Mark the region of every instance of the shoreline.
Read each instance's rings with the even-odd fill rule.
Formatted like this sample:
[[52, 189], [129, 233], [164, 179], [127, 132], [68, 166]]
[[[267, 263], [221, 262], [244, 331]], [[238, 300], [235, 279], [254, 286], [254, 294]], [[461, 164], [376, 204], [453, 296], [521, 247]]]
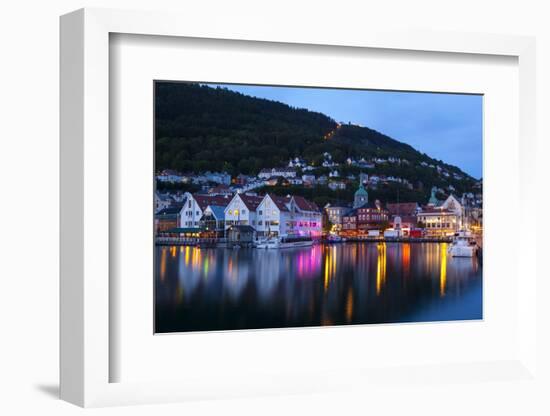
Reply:
[[[452, 238], [416, 238], [412, 239], [406, 238], [374, 238], [370, 239], [366, 238], [350, 238], [345, 241], [332, 242], [330, 241], [320, 241], [316, 244], [325, 245], [336, 245], [350, 243], [410, 243], [414, 244], [419, 243], [452, 243]], [[202, 246], [205, 248], [227, 248], [227, 242], [201, 241], [192, 241], [185, 239], [175, 239], [164, 239], [160, 241], [155, 241], [155, 246]]]

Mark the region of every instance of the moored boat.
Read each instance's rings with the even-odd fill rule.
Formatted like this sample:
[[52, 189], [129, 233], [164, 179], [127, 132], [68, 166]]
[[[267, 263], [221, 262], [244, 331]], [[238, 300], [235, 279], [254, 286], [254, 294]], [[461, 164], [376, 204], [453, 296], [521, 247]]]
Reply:
[[327, 242], [334, 243], [344, 242], [346, 241], [345, 238], [342, 237], [336, 234], [329, 234], [326, 239]]
[[455, 234], [454, 238], [448, 250], [450, 255], [454, 257], [471, 257], [475, 256], [478, 248], [475, 240], [469, 232], [461, 230]]
[[260, 241], [256, 243], [256, 248], [265, 249], [278, 249], [289, 248], [304, 247], [308, 247], [313, 245], [313, 240], [311, 236], [285, 235], [287, 236], [274, 237], [270, 237]]

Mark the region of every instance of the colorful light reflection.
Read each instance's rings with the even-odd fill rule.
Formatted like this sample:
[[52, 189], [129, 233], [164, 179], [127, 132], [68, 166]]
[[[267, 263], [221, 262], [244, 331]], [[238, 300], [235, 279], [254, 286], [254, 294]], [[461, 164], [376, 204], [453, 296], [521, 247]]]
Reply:
[[444, 297], [446, 292], [447, 272], [447, 244], [443, 243], [440, 247], [440, 297]]

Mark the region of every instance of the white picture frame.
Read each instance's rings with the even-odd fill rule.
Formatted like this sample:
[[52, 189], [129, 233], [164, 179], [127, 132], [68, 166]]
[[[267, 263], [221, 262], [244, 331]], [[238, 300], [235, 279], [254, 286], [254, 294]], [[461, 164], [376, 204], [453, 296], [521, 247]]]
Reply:
[[[61, 335], [61, 398], [84, 407], [189, 400], [198, 398], [237, 397], [266, 394], [297, 393], [331, 391], [350, 387], [339, 380], [350, 377], [357, 391], [382, 381], [387, 383], [408, 373], [386, 368], [372, 369], [367, 373], [343, 368], [334, 372], [325, 382], [319, 382], [316, 374], [283, 374], [263, 380], [236, 379], [230, 374], [220, 374], [216, 389], [208, 389], [209, 380], [140, 383], [110, 382], [110, 362], [116, 358], [110, 349], [110, 276], [109, 240], [110, 214], [109, 103], [109, 36], [114, 33], [161, 36], [272, 42], [284, 44], [329, 45], [336, 47], [373, 48], [459, 54], [503, 55], [517, 58], [519, 69], [519, 145], [521, 216], [525, 218], [529, 204], [534, 204], [534, 184], [528, 178], [535, 173], [535, 43], [533, 38], [503, 35], [384, 31], [374, 29], [334, 33], [329, 33], [320, 28], [303, 33], [299, 28], [288, 27], [283, 33], [276, 24], [247, 27], [245, 21], [235, 32], [233, 22], [218, 22], [215, 27], [205, 27], [200, 19], [194, 20], [176, 14], [93, 9], [83, 9], [61, 17]], [[452, 363], [416, 368], [414, 376], [421, 380], [433, 380], [437, 374], [445, 373], [452, 378], [475, 383], [485, 379], [478, 374], [497, 373], [519, 381], [536, 377], [536, 271], [533, 250], [529, 250], [527, 242], [535, 240], [535, 228], [524, 226], [525, 232], [517, 239], [526, 284], [517, 293], [519, 354], [513, 359], [500, 362], [481, 362], [458, 365]]]

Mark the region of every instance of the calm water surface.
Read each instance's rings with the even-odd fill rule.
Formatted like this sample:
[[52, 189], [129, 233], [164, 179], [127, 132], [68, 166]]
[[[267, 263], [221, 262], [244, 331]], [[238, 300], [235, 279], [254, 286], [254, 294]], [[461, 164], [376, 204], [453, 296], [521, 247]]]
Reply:
[[155, 308], [156, 332], [172, 332], [330, 325], [482, 319], [482, 269], [477, 258], [453, 258], [447, 254], [448, 245], [444, 243], [347, 243], [331, 245], [319, 245], [309, 248], [274, 250], [240, 249], [201, 249], [194, 247], [156, 247]]

